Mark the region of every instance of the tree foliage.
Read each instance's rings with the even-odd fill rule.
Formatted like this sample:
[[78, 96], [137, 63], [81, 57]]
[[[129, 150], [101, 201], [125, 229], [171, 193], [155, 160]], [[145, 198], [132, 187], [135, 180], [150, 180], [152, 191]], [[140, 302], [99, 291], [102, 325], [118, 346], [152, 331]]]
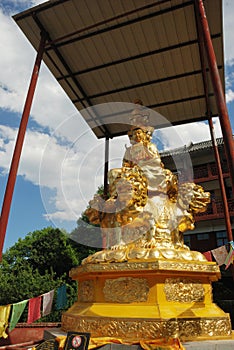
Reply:
[[[100, 230], [89, 224], [88, 219], [83, 213], [77, 223], [77, 227], [70, 234], [55, 228], [50, 227], [35, 231], [26, 235], [24, 239], [20, 239], [10, 248], [4, 253], [0, 266], [0, 305], [12, 304], [38, 296], [55, 289], [55, 295], [54, 302], [51, 314], [38, 321], [46, 321], [61, 322], [61, 310], [56, 310], [56, 291], [62, 284], [66, 283], [68, 301], [67, 308], [73, 304], [77, 295], [77, 283], [69, 278], [69, 272], [72, 267], [79, 265], [84, 258], [98, 250], [102, 246]], [[27, 308], [19, 321], [26, 321], [27, 317]], [[103, 187], [99, 187], [96, 194], [103, 195]]]
[[[78, 219], [77, 223], [77, 227], [71, 232], [70, 236], [72, 240], [73, 240], [82, 246], [82, 245], [90, 247], [88, 255], [93, 253], [102, 247], [102, 235], [100, 227], [97, 225], [90, 224], [88, 219], [83, 213], [81, 217], [81, 218]], [[83, 258], [85, 257], [84, 255]]]
[[[41, 295], [53, 289], [56, 289], [65, 283], [67, 287], [68, 307], [73, 304], [77, 294], [77, 286], [76, 282], [71, 280], [69, 276], [69, 272], [72, 267], [80, 264], [81, 260], [89, 254], [89, 248], [77, 244], [71, 240], [69, 235], [61, 230], [49, 227], [44, 229], [27, 234], [24, 239], [19, 239], [17, 243], [7, 250], [3, 255], [2, 261], [0, 265], [0, 305], [5, 305], [14, 303]], [[61, 311], [57, 311], [54, 302], [53, 312], [40, 321], [61, 321]], [[26, 311], [22, 317], [21, 321], [26, 321]], [[56, 300], [56, 293], [54, 300]]]
[[[101, 230], [100, 225], [95, 225], [90, 223], [88, 218], [85, 214], [85, 210], [81, 215], [77, 222], [77, 227], [71, 232], [70, 237], [76, 242], [81, 245], [88, 246], [90, 247], [89, 254], [91, 254], [95, 252], [96, 251], [101, 249], [103, 245], [102, 238], [102, 234]], [[96, 194], [100, 196], [104, 199], [104, 187], [100, 185], [97, 190]]]

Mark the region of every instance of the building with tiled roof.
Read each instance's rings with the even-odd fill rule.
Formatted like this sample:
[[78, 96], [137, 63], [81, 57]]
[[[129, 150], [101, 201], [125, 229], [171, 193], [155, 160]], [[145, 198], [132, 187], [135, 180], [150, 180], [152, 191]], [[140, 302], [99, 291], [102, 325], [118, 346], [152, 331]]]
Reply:
[[[212, 143], [211, 141], [204, 141], [196, 144], [191, 144], [169, 151], [161, 152], [161, 158], [166, 167], [178, 174], [179, 181], [184, 182], [193, 180], [193, 182], [200, 184], [205, 190], [210, 192], [211, 196], [211, 201], [208, 206], [207, 211], [196, 216], [196, 226], [194, 230], [185, 232], [184, 237], [185, 242], [191, 249], [203, 252], [212, 250], [229, 242], [226, 230], [225, 219], [222, 198], [219, 181], [217, 168]], [[224, 150], [223, 139], [218, 137], [217, 143], [222, 169], [223, 176], [231, 222], [234, 217], [234, 202], [228, 168]], [[234, 228], [233, 223], [231, 228]]]

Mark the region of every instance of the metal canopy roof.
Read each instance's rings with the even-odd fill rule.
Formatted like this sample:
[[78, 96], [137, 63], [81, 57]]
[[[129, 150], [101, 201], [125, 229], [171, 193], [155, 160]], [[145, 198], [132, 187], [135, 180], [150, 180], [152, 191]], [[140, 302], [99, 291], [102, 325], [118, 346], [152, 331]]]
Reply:
[[[186, 0], [51, 0], [14, 16], [16, 22], [33, 46], [37, 51], [39, 45], [41, 32], [46, 32], [47, 40], [43, 60], [78, 110], [104, 103], [117, 102], [131, 103], [137, 98], [141, 99], [144, 105], [160, 113], [174, 125], [206, 119], [209, 110], [215, 117], [218, 113], [206, 57], [202, 66], [202, 51], [200, 46], [194, 1]], [[205, 0], [204, 2], [217, 62], [223, 86], [224, 81], [222, 10], [222, 0]], [[118, 113], [102, 115], [98, 112], [94, 117], [93, 112], [81, 113], [98, 138], [105, 137], [112, 137], [126, 133], [128, 126], [122, 123], [123, 119], [118, 117]]]

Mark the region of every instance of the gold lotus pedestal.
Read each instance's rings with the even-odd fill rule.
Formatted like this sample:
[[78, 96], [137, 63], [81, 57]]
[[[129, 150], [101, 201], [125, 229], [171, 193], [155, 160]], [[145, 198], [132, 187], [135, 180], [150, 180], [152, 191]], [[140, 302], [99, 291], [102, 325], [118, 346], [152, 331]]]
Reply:
[[[219, 269], [216, 263], [206, 261], [166, 259], [154, 259], [146, 261], [136, 261], [88, 264], [72, 269], [69, 276], [78, 281], [78, 301], [67, 311], [62, 316], [62, 330], [69, 331], [90, 332], [92, 337], [115, 337], [130, 340], [148, 339], [149, 340], [167, 337], [177, 337], [182, 340], [221, 339], [231, 339], [231, 325], [229, 315], [225, 313], [216, 305], [212, 301], [212, 293], [211, 282], [217, 280], [220, 274]], [[191, 256], [193, 252], [188, 252]]]

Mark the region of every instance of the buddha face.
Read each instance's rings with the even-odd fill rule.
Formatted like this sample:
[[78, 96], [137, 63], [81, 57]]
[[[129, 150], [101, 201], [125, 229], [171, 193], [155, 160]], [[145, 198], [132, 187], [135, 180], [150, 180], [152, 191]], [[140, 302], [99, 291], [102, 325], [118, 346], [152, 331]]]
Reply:
[[144, 141], [145, 137], [145, 135], [142, 129], [138, 128], [140, 129], [137, 129], [133, 130], [133, 133], [132, 138], [135, 142], [139, 143], [137, 142], [141, 142]]

